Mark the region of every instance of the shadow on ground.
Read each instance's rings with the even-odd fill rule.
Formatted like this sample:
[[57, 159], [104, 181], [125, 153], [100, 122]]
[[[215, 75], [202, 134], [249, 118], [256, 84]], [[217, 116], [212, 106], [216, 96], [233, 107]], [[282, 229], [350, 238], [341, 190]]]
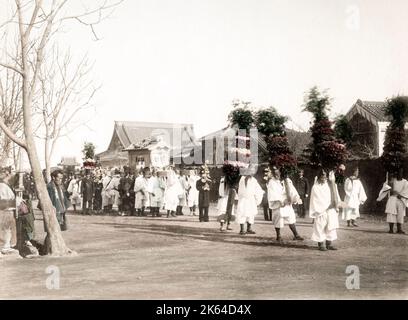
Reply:
[[110, 225], [125, 232], [134, 233], [141, 233], [163, 235], [174, 237], [186, 237], [191, 239], [209, 241], [226, 243], [231, 244], [238, 244], [254, 246], [274, 246], [288, 248], [293, 248], [309, 250], [316, 250], [316, 247], [312, 247], [295, 241], [291, 242], [285, 241], [282, 243], [262, 237], [250, 235], [241, 235], [232, 233], [216, 231], [212, 228], [207, 228], [184, 226], [164, 224], [158, 225], [154, 224], [142, 225], [134, 225], [115, 223], [93, 223], [97, 225]]

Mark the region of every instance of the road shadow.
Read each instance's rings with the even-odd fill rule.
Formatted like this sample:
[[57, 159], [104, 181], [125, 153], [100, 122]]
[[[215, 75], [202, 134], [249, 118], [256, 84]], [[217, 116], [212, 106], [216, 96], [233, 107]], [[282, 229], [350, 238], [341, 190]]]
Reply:
[[254, 246], [268, 246], [288, 248], [293, 248], [307, 250], [316, 250], [316, 247], [312, 247], [297, 241], [284, 239], [283, 243], [278, 242], [267, 238], [254, 235], [239, 235], [237, 231], [222, 232], [213, 228], [206, 228], [163, 224], [161, 225], [152, 224], [146, 225], [134, 225], [115, 223], [93, 223], [99, 225], [109, 225], [122, 230], [120, 231], [131, 233], [140, 233], [162, 235], [173, 237], [185, 237], [196, 240], [218, 242], [232, 244], [236, 244]]

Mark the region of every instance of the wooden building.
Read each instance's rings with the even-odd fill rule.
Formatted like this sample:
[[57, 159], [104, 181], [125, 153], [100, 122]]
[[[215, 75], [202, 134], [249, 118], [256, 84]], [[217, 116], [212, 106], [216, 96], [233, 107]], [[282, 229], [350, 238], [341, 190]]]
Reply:
[[114, 128], [111, 140], [107, 150], [96, 155], [97, 161], [104, 167], [120, 167], [125, 165], [135, 167], [149, 166], [161, 163], [173, 163], [175, 157], [180, 157], [180, 155], [190, 152], [197, 144], [192, 124], [184, 124], [151, 122], [123, 121], [115, 121]]
[[[358, 99], [345, 116], [349, 122], [353, 130], [354, 139], [353, 140], [352, 151], [354, 155], [360, 158], [375, 158], [381, 156], [383, 152], [383, 147], [386, 130], [390, 122], [390, 118], [385, 115], [384, 109], [386, 105], [386, 102], [371, 101], [363, 101]], [[408, 129], [408, 122], [406, 125], [406, 129]]]

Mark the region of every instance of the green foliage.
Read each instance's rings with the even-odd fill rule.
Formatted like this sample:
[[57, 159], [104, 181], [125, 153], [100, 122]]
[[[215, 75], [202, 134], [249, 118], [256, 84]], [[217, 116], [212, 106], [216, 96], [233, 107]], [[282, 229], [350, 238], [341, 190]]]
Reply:
[[282, 177], [292, 176], [297, 173], [297, 161], [289, 147], [288, 139], [287, 139], [285, 131], [285, 123], [288, 118], [279, 114], [275, 108], [269, 107], [270, 108], [258, 110], [255, 115], [258, 132], [264, 135], [268, 153], [268, 161], [270, 165], [279, 167], [282, 175]]
[[407, 154], [406, 143], [407, 136], [403, 129], [395, 128], [391, 128], [391, 124], [387, 129], [385, 137], [383, 153], [381, 157], [381, 160], [387, 172], [393, 173], [397, 173], [399, 169], [403, 164], [403, 156]]
[[246, 103], [238, 101], [240, 102], [234, 102], [234, 108], [230, 113], [228, 117], [231, 126], [237, 127], [239, 129], [244, 129], [248, 131], [253, 126], [255, 122], [255, 118], [253, 112], [249, 107], [250, 103]]
[[408, 117], [408, 96], [398, 96], [391, 99], [388, 99], [387, 102], [385, 109], [385, 113], [386, 115], [391, 117], [392, 118], [391, 123], [391, 127], [396, 128], [404, 128], [405, 122], [407, 121]]
[[385, 136], [383, 152], [381, 160], [386, 171], [393, 173], [398, 172], [403, 163], [403, 158], [407, 151], [407, 135], [404, 129], [405, 123], [408, 119], [408, 97], [397, 96], [397, 97], [388, 100], [385, 109], [385, 114], [391, 117], [390, 125], [387, 128]]
[[346, 161], [348, 157], [348, 153], [345, 146], [342, 141], [336, 138], [335, 133], [332, 127], [332, 123], [327, 114], [330, 109], [330, 99], [326, 92], [320, 93], [317, 87], [312, 87], [306, 96], [303, 110], [312, 113], [314, 119], [312, 127], [310, 129], [312, 138], [312, 142], [305, 150], [305, 154], [308, 158], [312, 166], [317, 167], [321, 166], [328, 170], [337, 169], [335, 168]]
[[274, 135], [275, 136], [285, 136], [285, 123], [288, 119], [288, 118], [279, 114], [275, 108], [270, 107], [268, 108], [259, 110], [255, 114], [255, 122], [259, 133], [263, 134], [266, 136]]
[[320, 121], [328, 118], [327, 114], [330, 110], [330, 98], [326, 91], [320, 92], [317, 86], [313, 86], [305, 96], [305, 103], [302, 111], [311, 112], [314, 116], [316, 121]]
[[336, 138], [341, 140], [348, 146], [352, 145], [353, 137], [353, 131], [352, 127], [347, 119], [345, 115], [340, 115], [335, 119], [334, 132]]
[[95, 155], [95, 145], [93, 143], [89, 142], [85, 142], [83, 147], [82, 152], [84, 156], [84, 159], [94, 159]]

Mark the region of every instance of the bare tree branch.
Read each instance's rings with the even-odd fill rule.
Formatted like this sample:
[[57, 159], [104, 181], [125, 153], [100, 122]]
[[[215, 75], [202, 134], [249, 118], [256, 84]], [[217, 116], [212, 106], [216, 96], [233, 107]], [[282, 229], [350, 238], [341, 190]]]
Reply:
[[8, 64], [0, 62], [0, 66], [3, 66], [5, 68], [15, 71], [15, 72], [20, 74], [23, 77], [25, 77], [25, 75], [23, 71], [18, 68], [14, 66], [12, 66]]
[[27, 146], [25, 141], [17, 137], [15, 133], [5, 124], [3, 117], [0, 117], [0, 127], [11, 140], [18, 145], [26, 150], [27, 150]]

